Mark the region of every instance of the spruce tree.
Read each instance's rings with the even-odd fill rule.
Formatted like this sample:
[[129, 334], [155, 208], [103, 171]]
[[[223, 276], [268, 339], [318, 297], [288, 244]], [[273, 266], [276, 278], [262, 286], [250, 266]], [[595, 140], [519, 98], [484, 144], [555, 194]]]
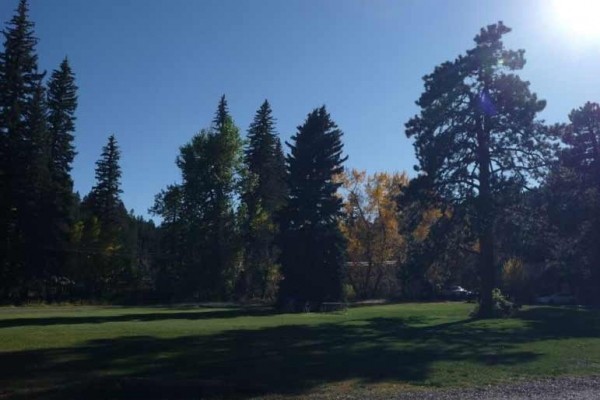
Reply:
[[44, 74], [38, 71], [37, 58], [35, 47], [38, 41], [33, 32], [34, 24], [29, 20], [27, 0], [21, 0], [14, 16], [3, 31], [4, 41], [4, 48], [0, 56], [0, 229], [3, 233], [0, 245], [0, 281], [6, 295], [9, 286], [15, 288], [20, 285], [22, 295], [26, 290], [26, 282], [38, 275], [30, 258], [25, 253], [33, 250], [26, 249], [27, 243], [33, 243], [33, 229], [28, 223], [32, 211], [31, 207], [37, 207], [32, 199], [42, 189], [35, 186], [40, 182], [32, 180], [32, 169], [39, 168], [43, 151], [39, 148], [40, 128], [37, 118], [43, 111], [43, 101], [40, 97], [40, 83]]
[[18, 182], [18, 186], [14, 192], [19, 200], [19, 209], [17, 223], [22, 240], [20, 252], [25, 266], [25, 280], [29, 288], [36, 290], [38, 296], [45, 296], [46, 285], [53, 271], [49, 261], [53, 252], [50, 245], [46, 211], [43, 204], [51, 192], [48, 164], [49, 145], [48, 138], [47, 113], [45, 98], [45, 90], [39, 81], [25, 118], [29, 144], [23, 155], [25, 161], [22, 166], [23, 180]]
[[67, 264], [70, 244], [69, 239], [71, 228], [74, 222], [74, 206], [73, 182], [70, 173], [75, 154], [74, 144], [75, 116], [77, 105], [77, 87], [75, 83], [75, 78], [67, 59], [65, 58], [58, 69], [53, 72], [48, 83], [47, 101], [48, 105], [49, 158], [48, 166], [51, 179], [51, 191], [45, 201], [45, 205], [48, 223], [48, 234], [52, 239], [48, 246], [54, 249], [53, 258], [56, 273], [60, 273], [60, 267]]
[[274, 279], [277, 273], [277, 258], [278, 250], [275, 243], [278, 213], [286, 202], [285, 161], [280, 141], [275, 130], [271, 107], [266, 99], [256, 114], [247, 134], [248, 141], [245, 150], [246, 182], [243, 197], [246, 212], [244, 227], [245, 253], [244, 268], [240, 281], [240, 295], [247, 297], [266, 297], [269, 293], [268, 283]]
[[129, 266], [130, 258], [124, 249], [128, 219], [128, 214], [120, 197], [122, 191], [120, 185], [121, 171], [119, 163], [120, 159], [120, 151], [115, 136], [111, 135], [103, 148], [100, 158], [96, 163], [95, 177], [96, 184], [82, 202], [83, 236], [81, 247], [81, 252], [87, 256], [78, 274], [85, 282], [90, 295], [96, 296], [103, 295], [115, 289], [118, 280]]
[[272, 215], [285, 204], [286, 196], [286, 188], [285, 179], [286, 175], [285, 162], [280, 140], [275, 131], [274, 120], [270, 105], [266, 99], [257, 112], [247, 134], [248, 141], [245, 151], [245, 163], [249, 172], [256, 177], [256, 185], [251, 192], [246, 193], [247, 202], [253, 206], [260, 202], [263, 209]]
[[311, 112], [303, 125], [299, 126], [296, 134], [292, 136], [293, 144], [288, 144], [291, 151], [287, 158], [288, 169], [289, 197], [282, 223], [282, 254], [281, 258], [283, 277], [279, 298], [281, 306], [290, 301], [297, 302], [318, 302], [339, 300], [343, 298], [344, 266], [344, 252], [345, 242], [339, 227], [339, 220], [342, 210], [342, 200], [336, 194], [342, 182], [336, 178], [343, 172], [343, 162], [348, 158], [342, 156], [343, 145], [341, 141], [342, 132], [333, 121], [324, 106]]
[[120, 197], [122, 191], [120, 186], [121, 172], [119, 163], [121, 154], [115, 136], [109, 136], [107, 144], [103, 148], [100, 159], [96, 163], [95, 175], [96, 183], [90, 192], [88, 202], [90, 203], [92, 212], [97, 216], [102, 225], [104, 233], [108, 235], [114, 233], [118, 228], [122, 218], [124, 207]]

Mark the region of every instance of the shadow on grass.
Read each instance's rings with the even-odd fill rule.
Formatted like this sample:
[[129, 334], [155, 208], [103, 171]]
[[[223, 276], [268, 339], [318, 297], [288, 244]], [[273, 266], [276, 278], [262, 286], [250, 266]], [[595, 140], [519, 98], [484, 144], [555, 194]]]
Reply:
[[164, 339], [144, 336], [121, 337], [116, 339], [91, 341], [80, 347], [6, 353], [1, 354], [0, 373], [0, 387], [35, 389], [20, 393], [25, 398], [174, 398], [246, 398], [253, 395], [274, 394], [302, 394], [320, 384], [356, 379], [362, 382], [400, 381], [423, 385], [430, 375], [433, 361], [463, 361], [486, 365], [518, 365], [536, 360], [540, 355], [533, 352], [517, 350], [516, 345], [540, 339], [573, 337], [596, 336], [600, 333], [598, 314], [574, 310], [545, 308], [525, 311], [518, 316], [526, 322], [526, 328], [510, 330], [488, 328], [465, 320], [423, 327], [417, 319], [381, 318], [307, 326], [281, 326], [250, 330], [230, 330], [217, 335], [180, 337]]
[[[67, 325], [82, 324], [95, 324], [117, 322], [144, 322], [174, 320], [182, 319], [187, 320], [221, 319], [228, 318], [245, 317], [268, 316], [276, 313], [272, 308], [264, 307], [251, 307], [247, 308], [217, 309], [216, 310], [196, 308], [196, 311], [178, 311], [178, 308], [168, 309], [164, 312], [154, 313], [138, 313], [102, 316], [42, 317], [28, 317], [22, 318], [0, 319], [0, 329], [5, 328], [31, 326]], [[189, 306], [184, 310], [193, 310]]]

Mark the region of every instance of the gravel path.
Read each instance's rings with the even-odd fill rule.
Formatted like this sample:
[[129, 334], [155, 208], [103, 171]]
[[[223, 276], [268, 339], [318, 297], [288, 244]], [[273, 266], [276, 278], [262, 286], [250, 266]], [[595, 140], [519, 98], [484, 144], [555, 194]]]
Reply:
[[600, 400], [600, 376], [592, 376], [590, 377], [568, 377], [550, 378], [472, 389], [430, 390], [406, 392], [400, 392], [396, 394], [388, 394], [384, 396], [365, 393], [353, 395], [328, 396], [327, 399], [346, 400], [356, 400], [360, 399], [371, 400], [448, 400], [452, 399], [467, 400]]
[[457, 399], [466, 400], [476, 399], [499, 400], [547, 400], [551, 399], [560, 400], [566, 400], [577, 399], [585, 400], [600, 399], [600, 377], [568, 377], [547, 379], [496, 386], [485, 388], [461, 390], [453, 390], [444, 392], [416, 393], [406, 396], [399, 396], [395, 398], [401, 400], [417, 399], [436, 400]]

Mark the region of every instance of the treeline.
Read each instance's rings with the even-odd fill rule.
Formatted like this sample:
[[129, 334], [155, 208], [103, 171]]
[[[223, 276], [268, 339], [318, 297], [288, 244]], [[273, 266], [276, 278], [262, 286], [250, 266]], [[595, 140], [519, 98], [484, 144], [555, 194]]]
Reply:
[[150, 249], [143, 240], [155, 229], [152, 224], [127, 213], [119, 197], [120, 185], [119, 151], [115, 138], [111, 136], [97, 164], [95, 185], [90, 193], [81, 200], [73, 190], [73, 182], [70, 173], [76, 152], [73, 144], [77, 109], [77, 87], [74, 74], [67, 58], [49, 76], [39, 69], [34, 24], [28, 19], [28, 3], [21, 0], [15, 14], [3, 31], [4, 41], [0, 59], [0, 230], [1, 234], [0, 255], [0, 298], [4, 301], [18, 302], [32, 299], [55, 300], [95, 297], [110, 290], [129, 288], [137, 282], [141, 262]]
[[258, 109], [244, 140], [222, 96], [211, 124], [181, 146], [176, 162], [181, 172], [181, 180], [162, 189], [150, 210], [161, 222], [159, 226], [127, 211], [120, 197], [120, 153], [115, 136], [110, 136], [96, 165], [96, 184], [82, 200], [74, 193], [70, 170], [76, 153], [73, 145], [77, 99], [76, 79], [67, 59], [48, 77], [38, 69], [33, 24], [28, 18], [26, 0], [22, 0], [4, 32], [4, 47], [0, 57], [0, 181], [1, 199], [0, 298], [12, 302], [32, 300], [91, 300], [149, 302], [208, 300], [276, 301], [286, 309], [351, 298], [433, 299], [452, 283], [480, 291], [479, 315], [494, 314], [493, 288], [500, 288], [516, 302], [529, 302], [542, 293], [569, 292], [585, 303], [600, 303], [600, 249], [600, 105], [590, 102], [571, 112], [568, 124], [548, 125], [537, 117], [546, 105], [516, 73], [525, 66], [524, 50], [506, 50], [501, 38], [511, 30], [500, 22], [482, 29], [468, 52], [440, 65], [424, 78], [425, 90], [417, 102], [421, 111], [406, 123], [406, 135], [414, 140], [418, 174], [411, 180], [405, 173], [367, 173], [344, 169], [342, 134], [324, 106], [311, 111], [283, 150], [270, 104], [266, 100]]
[[76, 152], [73, 145], [77, 103], [77, 85], [67, 58], [48, 80], [38, 66], [34, 25], [29, 19], [27, 0], [21, 0], [15, 14], [3, 32], [5, 40], [0, 64], [2, 165], [0, 177], [2, 190], [1, 219], [3, 236], [0, 257], [0, 299], [11, 302], [39, 300], [157, 301], [247, 299], [274, 300], [278, 294], [282, 305], [339, 299], [343, 297], [344, 240], [338, 224], [342, 203], [336, 192], [340, 184], [334, 178], [343, 171], [341, 133], [324, 107], [313, 110], [292, 140], [291, 153], [286, 157], [275, 129], [275, 123], [269, 103], [265, 101], [259, 109], [244, 142], [229, 112], [225, 97], [221, 98], [212, 125], [202, 130], [180, 149], [177, 164], [181, 171], [181, 183], [170, 185], [158, 194], [150, 211], [162, 220], [160, 227], [127, 211], [121, 199], [120, 151], [115, 136], [111, 135], [96, 164], [95, 183], [90, 193], [81, 199], [74, 192], [70, 172]]

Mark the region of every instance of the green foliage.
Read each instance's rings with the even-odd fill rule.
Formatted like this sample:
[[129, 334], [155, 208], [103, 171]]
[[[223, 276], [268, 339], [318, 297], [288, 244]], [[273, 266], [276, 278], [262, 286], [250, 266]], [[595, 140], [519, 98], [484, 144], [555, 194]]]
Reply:
[[504, 318], [514, 316], [516, 312], [520, 309], [519, 305], [511, 301], [502, 293], [500, 289], [496, 288], [492, 292], [492, 314], [487, 314], [481, 315], [482, 311], [481, 304], [478, 304], [475, 309], [471, 314], [473, 317], [480, 318], [482, 317], [487, 318]]
[[189, 143], [181, 147], [177, 162], [182, 174], [182, 184], [171, 186], [157, 196], [155, 204], [151, 211], [165, 220], [161, 235], [162, 248], [171, 256], [164, 258], [161, 268], [161, 285], [166, 292], [179, 287], [178, 296], [208, 299], [222, 299], [231, 296], [239, 271], [241, 248], [239, 228], [233, 204], [239, 200], [239, 190], [241, 186], [242, 144], [238, 129], [229, 114], [224, 95], [219, 103], [212, 127], [195, 135]]
[[252, 298], [273, 299], [278, 285], [278, 280], [274, 280], [273, 276], [279, 268], [277, 261], [280, 249], [274, 244], [278, 233], [278, 215], [286, 201], [287, 193], [285, 163], [280, 141], [275, 131], [274, 120], [269, 102], [265, 100], [257, 112], [247, 134], [248, 141], [244, 153], [246, 175], [243, 183], [242, 196], [243, 206], [241, 210], [243, 237], [245, 244], [244, 264], [239, 279], [237, 291], [239, 297]]

